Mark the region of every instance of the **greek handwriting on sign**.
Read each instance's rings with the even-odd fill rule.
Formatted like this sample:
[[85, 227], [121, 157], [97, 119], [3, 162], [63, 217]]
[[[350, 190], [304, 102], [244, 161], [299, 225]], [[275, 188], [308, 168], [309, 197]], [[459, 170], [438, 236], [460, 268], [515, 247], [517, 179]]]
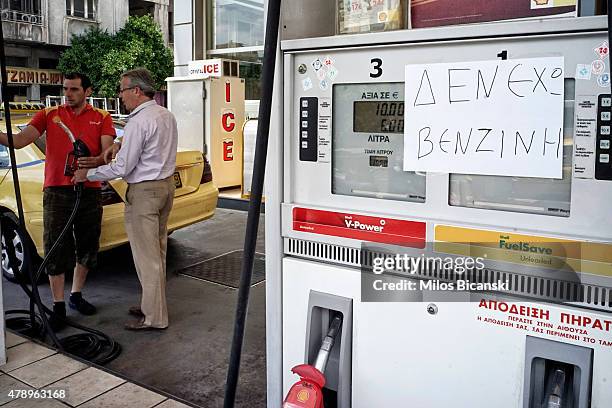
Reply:
[[551, 178], [562, 178], [563, 165], [564, 57], [541, 58], [407, 65], [405, 71], [404, 170], [437, 172]]

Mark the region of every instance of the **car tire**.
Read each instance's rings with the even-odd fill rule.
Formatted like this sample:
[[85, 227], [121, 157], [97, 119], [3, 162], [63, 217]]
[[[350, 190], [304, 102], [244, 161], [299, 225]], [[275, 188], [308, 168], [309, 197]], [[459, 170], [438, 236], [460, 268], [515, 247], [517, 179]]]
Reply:
[[[18, 279], [13, 268], [9, 263], [9, 250], [13, 250], [18, 262], [18, 268], [20, 272], [25, 272], [29, 266], [35, 268], [38, 264], [39, 258], [36, 252], [35, 247], [27, 233], [24, 237], [19, 231], [18, 226], [18, 219], [11, 213], [5, 213], [0, 217], [1, 227], [1, 265], [2, 275], [9, 281], [17, 283]], [[29, 257], [26, 257], [26, 245], [28, 246], [29, 252]], [[7, 245], [8, 242], [12, 245]]]

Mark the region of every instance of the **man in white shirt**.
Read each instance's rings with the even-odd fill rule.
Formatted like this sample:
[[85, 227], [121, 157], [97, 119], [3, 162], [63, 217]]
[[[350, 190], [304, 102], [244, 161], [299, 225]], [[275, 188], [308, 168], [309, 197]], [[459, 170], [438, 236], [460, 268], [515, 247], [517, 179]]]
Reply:
[[93, 169], [79, 170], [75, 176], [74, 182], [91, 181], [101, 181], [122, 178], [128, 183], [125, 207], [125, 224], [132, 251], [133, 258], [142, 288], [141, 306], [130, 308], [129, 313], [140, 318], [136, 321], [129, 322], [124, 326], [128, 330], [140, 330], [163, 329], [168, 328], [168, 317], [165, 292], [166, 274], [167, 220], [173, 203], [175, 186], [173, 176], [175, 169], [178, 134], [175, 116], [165, 108], [160, 106], [152, 99], [155, 93], [155, 86], [150, 72], [142, 67], [122, 74], [120, 84], [120, 96], [126, 109], [131, 112], [125, 129], [120, 148], [117, 153], [117, 145], [105, 155], [116, 154], [116, 161]]

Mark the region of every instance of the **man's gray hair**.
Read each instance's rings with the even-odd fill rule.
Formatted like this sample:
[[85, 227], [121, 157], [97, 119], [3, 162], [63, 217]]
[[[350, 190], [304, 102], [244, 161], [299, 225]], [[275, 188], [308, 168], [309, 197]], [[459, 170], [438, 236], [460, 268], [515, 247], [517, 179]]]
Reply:
[[156, 91], [155, 84], [151, 72], [145, 68], [136, 68], [136, 69], [125, 71], [121, 76], [121, 78], [128, 78], [130, 82], [130, 87], [139, 87], [147, 97], [153, 98]]

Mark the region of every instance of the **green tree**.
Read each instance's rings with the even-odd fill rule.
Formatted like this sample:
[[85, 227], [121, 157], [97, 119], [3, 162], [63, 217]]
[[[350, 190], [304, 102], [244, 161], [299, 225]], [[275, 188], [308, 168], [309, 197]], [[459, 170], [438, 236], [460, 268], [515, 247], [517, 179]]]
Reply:
[[114, 40], [115, 46], [105, 57], [102, 61], [102, 69], [104, 80], [103, 85], [100, 89], [101, 94], [108, 96], [116, 94], [117, 81], [121, 73], [126, 70], [138, 67], [144, 67], [150, 70], [159, 90], [165, 83], [165, 79], [173, 74], [173, 56], [171, 50], [164, 46], [161, 30], [150, 16], [146, 15], [140, 17], [132, 16], [121, 30], [117, 32]]
[[80, 72], [89, 76], [93, 84], [94, 92], [97, 93], [102, 83], [102, 77], [101, 62], [113, 47], [114, 40], [113, 36], [106, 31], [94, 28], [79, 36], [73, 36], [71, 42], [71, 47], [63, 52], [58, 65], [58, 69], [64, 73], [75, 72]]
[[[62, 54], [59, 67], [64, 72], [80, 70], [92, 78], [95, 92], [100, 96], [113, 97], [117, 95], [118, 83], [120, 75], [124, 71], [138, 67], [144, 67], [150, 70], [159, 90], [164, 84], [166, 78], [173, 74], [173, 58], [171, 50], [164, 45], [160, 29], [149, 15], [139, 17], [135, 16], [130, 17], [124, 27], [113, 36], [99, 30], [93, 30], [82, 36], [73, 37], [71, 48]], [[91, 40], [95, 32], [96, 40], [105, 41], [101, 36], [106, 35], [110, 39], [108, 47]]]

